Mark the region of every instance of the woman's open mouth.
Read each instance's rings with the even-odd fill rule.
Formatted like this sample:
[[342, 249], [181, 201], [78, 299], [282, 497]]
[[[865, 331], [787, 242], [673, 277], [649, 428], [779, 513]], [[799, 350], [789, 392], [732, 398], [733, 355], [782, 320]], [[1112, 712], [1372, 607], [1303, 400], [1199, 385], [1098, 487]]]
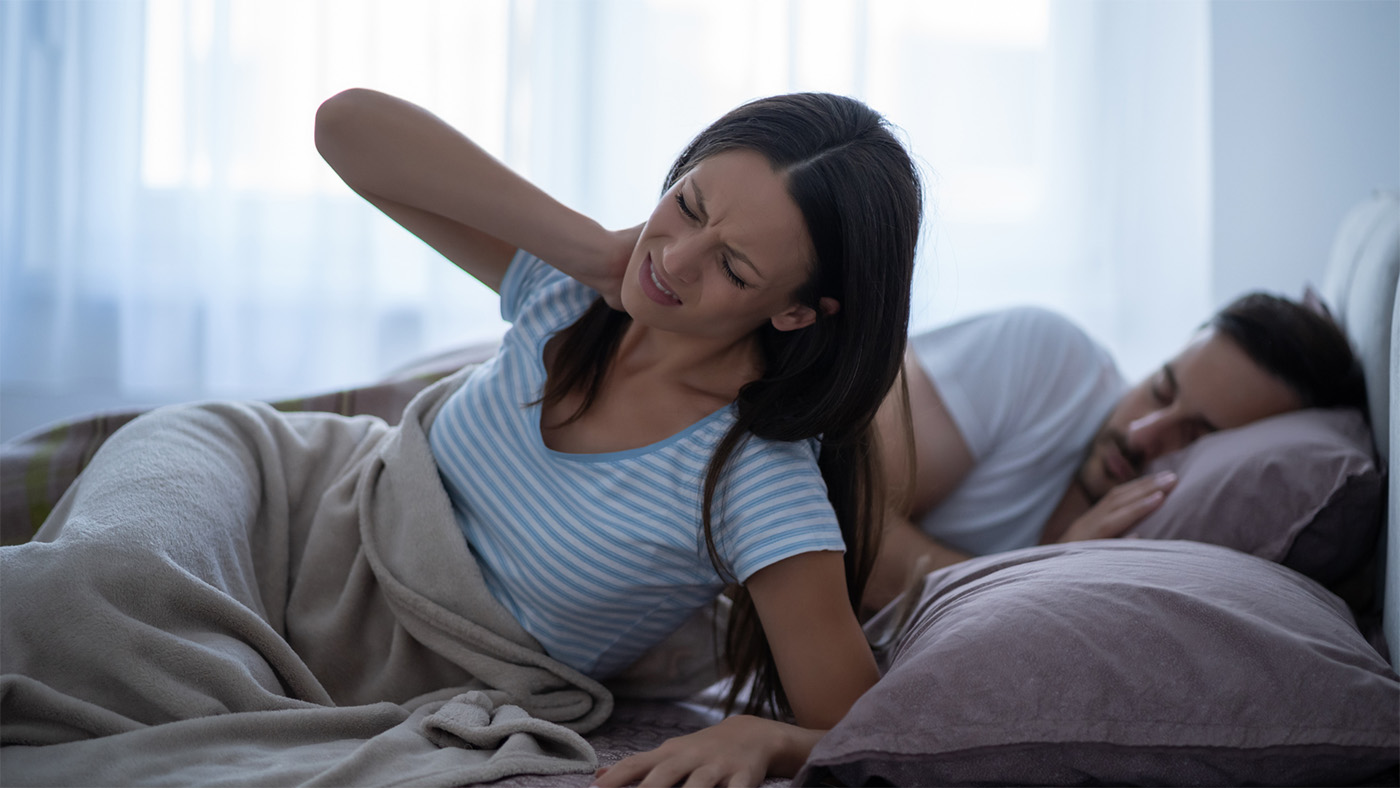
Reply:
[[639, 271], [638, 279], [644, 293], [652, 300], [659, 304], [666, 306], [674, 306], [682, 303], [675, 293], [665, 286], [656, 272], [651, 256], [649, 252]]

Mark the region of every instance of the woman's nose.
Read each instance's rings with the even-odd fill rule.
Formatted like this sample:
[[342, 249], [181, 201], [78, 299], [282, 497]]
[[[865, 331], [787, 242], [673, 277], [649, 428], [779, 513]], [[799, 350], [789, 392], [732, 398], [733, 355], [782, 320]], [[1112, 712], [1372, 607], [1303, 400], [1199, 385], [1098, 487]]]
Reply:
[[701, 240], [697, 235], [690, 235], [677, 239], [666, 248], [662, 263], [662, 268], [665, 275], [679, 283], [690, 284], [698, 278], [703, 252]]

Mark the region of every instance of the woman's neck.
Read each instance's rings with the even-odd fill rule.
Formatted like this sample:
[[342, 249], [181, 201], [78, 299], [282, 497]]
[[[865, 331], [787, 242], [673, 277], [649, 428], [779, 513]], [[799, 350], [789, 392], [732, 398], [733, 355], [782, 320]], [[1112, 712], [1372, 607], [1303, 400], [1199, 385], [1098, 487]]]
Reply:
[[[541, 437], [547, 447], [565, 453], [590, 454], [635, 449], [654, 444], [679, 432], [733, 402], [740, 388], [757, 376], [756, 346], [750, 342], [727, 345], [661, 332], [644, 327], [629, 328], [619, 342], [617, 349], [588, 409], [579, 415], [585, 392], [569, 391], [558, 400], [545, 402], [541, 414]], [[551, 367], [559, 344], [552, 341], [545, 349], [545, 366]]]
[[761, 376], [763, 367], [757, 342], [752, 334], [734, 341], [674, 333], [634, 323], [628, 326], [619, 344], [610, 374], [625, 376], [637, 374], [667, 378], [688, 389], [732, 402], [741, 387]]

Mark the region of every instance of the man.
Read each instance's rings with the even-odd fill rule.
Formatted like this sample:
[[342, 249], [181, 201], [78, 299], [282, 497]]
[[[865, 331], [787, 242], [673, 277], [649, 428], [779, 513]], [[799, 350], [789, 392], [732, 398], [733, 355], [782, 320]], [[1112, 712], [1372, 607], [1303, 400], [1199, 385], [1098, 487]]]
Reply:
[[1217, 313], [1175, 357], [1134, 387], [1127, 388], [1109, 355], [1069, 320], [1043, 309], [1019, 308], [975, 317], [911, 338], [905, 370], [910, 400], [907, 420], [897, 386], [878, 420], [893, 508], [864, 604], [875, 610], [905, 588], [915, 575], [977, 555], [1047, 543], [1118, 536], [1159, 506], [1176, 482], [1170, 473], [1143, 475], [1150, 461], [1190, 444], [1202, 435], [1305, 407], [1365, 406], [1365, 385], [1347, 339], [1321, 309], [1257, 292], [1240, 298]]

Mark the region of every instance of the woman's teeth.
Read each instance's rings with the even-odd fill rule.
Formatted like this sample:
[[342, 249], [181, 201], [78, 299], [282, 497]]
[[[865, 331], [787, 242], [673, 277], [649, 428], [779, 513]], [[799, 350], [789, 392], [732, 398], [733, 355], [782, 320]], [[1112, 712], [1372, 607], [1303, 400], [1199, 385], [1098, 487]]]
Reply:
[[675, 294], [664, 286], [658, 278], [655, 272], [655, 265], [653, 264], [650, 271], [651, 280], [657, 288], [671, 298], [676, 298]]

